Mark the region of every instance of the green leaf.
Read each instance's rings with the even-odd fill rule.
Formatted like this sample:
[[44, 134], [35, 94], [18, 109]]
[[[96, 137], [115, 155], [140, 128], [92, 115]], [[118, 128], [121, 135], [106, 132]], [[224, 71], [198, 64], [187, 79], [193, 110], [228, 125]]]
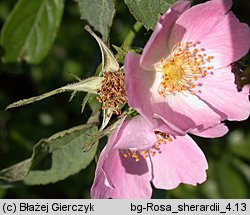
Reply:
[[115, 5], [114, 0], [76, 0], [78, 3], [81, 16], [81, 19], [83, 19], [87, 21], [94, 29], [102, 34], [103, 41], [107, 41], [109, 34], [110, 29], [115, 13]]
[[241, 157], [250, 161], [250, 143], [247, 144], [246, 142], [245, 144], [233, 145], [230, 146], [230, 149], [232, 152], [240, 157]]
[[[250, 168], [248, 164], [241, 160], [236, 158], [236, 159], [233, 160], [233, 164], [235, 167], [236, 168], [241, 171], [241, 172], [245, 177], [245, 178], [248, 182], [250, 185]], [[250, 193], [249, 194], [250, 196]]]
[[16, 4], [13, 10], [8, 17], [3, 27], [1, 38], [1, 44], [5, 50], [5, 54], [2, 60], [7, 63], [12, 62], [24, 60], [30, 63], [36, 64], [42, 61], [47, 54], [56, 37], [60, 24], [64, 7], [64, 0], [36, 0], [32, 1], [28, 0], [19, 0]]
[[222, 198], [235, 198], [233, 199], [242, 198], [247, 198], [248, 192], [247, 190], [248, 186], [243, 176], [240, 172], [240, 171], [235, 168], [231, 163], [231, 157], [227, 157], [229, 158], [223, 158], [219, 161], [218, 161], [216, 166], [215, 167], [215, 176], [217, 177], [218, 187], [220, 191]]
[[136, 20], [141, 22], [147, 29], [154, 29], [157, 21], [159, 18], [161, 14], [165, 13], [168, 9], [176, 0], [124, 0], [128, 7], [131, 13], [136, 19]]
[[29, 171], [31, 164], [31, 159], [26, 159], [28, 160], [25, 160], [16, 164], [5, 169], [0, 172], [0, 179], [7, 180], [5, 181], [12, 182], [19, 181], [25, 178]]
[[87, 92], [96, 93], [96, 91], [100, 86], [102, 79], [102, 77], [92, 77], [87, 79], [71, 84], [69, 84], [65, 86], [54, 90], [43, 94], [41, 95], [18, 101], [11, 104], [6, 107], [6, 110], [17, 107], [22, 106], [39, 101], [41, 100], [57, 94], [60, 93], [68, 91], [79, 92]]
[[55, 134], [47, 139], [43, 139], [36, 144], [33, 149], [33, 153], [31, 159], [26, 160], [1, 171], [0, 174], [0, 179], [10, 182], [14, 182], [23, 180], [25, 184], [33, 185], [53, 183], [64, 179], [69, 176], [77, 173], [88, 166], [93, 159], [97, 149], [97, 144], [91, 145], [92, 147], [87, 151], [83, 151], [82, 148], [86, 145], [90, 145], [90, 143], [99, 141], [96, 138], [99, 129], [94, 125], [89, 124], [87, 125], [78, 126]]
[[[234, 131], [233, 133], [232, 131], [229, 137], [229, 144], [230, 142], [229, 148], [232, 153], [244, 159], [246, 159], [250, 161], [250, 135], [245, 136], [247, 137], [241, 136], [241, 132], [240, 134], [239, 131]], [[237, 140], [237, 135], [240, 137], [238, 138], [243, 138]], [[236, 140], [234, 140], [235, 138]]]

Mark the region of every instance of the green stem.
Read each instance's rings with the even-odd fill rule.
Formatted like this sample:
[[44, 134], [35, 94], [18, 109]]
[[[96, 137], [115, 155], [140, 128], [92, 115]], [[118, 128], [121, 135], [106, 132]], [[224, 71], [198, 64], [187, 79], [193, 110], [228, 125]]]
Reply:
[[143, 25], [141, 25], [143, 24], [137, 21], [127, 35], [122, 45], [122, 47], [124, 50], [128, 50], [130, 49], [133, 42], [137, 33], [139, 32]]

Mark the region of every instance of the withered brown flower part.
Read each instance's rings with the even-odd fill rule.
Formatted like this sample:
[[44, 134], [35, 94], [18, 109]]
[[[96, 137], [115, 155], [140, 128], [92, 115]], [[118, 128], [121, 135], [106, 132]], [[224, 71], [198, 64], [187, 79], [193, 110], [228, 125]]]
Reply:
[[124, 78], [125, 80], [124, 72], [121, 70], [117, 72], [104, 72], [103, 74], [103, 78], [104, 78], [102, 82], [101, 88], [96, 91], [99, 95], [97, 98], [98, 101], [103, 104], [102, 109], [114, 108], [113, 109], [113, 113], [118, 115], [121, 114], [120, 105], [121, 104], [126, 104], [127, 102], [127, 97], [125, 91], [125, 87]]

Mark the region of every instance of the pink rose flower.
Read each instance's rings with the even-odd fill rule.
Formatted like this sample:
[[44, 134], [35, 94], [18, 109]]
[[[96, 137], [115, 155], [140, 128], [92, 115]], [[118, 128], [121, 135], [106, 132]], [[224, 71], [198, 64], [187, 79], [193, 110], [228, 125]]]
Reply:
[[[206, 159], [203, 153], [193, 140], [187, 135], [181, 136], [171, 135], [160, 130], [167, 128], [163, 125], [156, 128], [141, 116], [140, 115], [119, 124], [117, 128], [112, 132], [107, 144], [100, 155], [97, 165], [94, 182], [91, 189], [91, 198], [131, 198], [135, 199], [150, 198], [152, 194], [151, 182], [156, 188], [165, 189], [174, 189], [181, 183], [196, 185], [206, 181], [206, 170], [208, 167]], [[227, 128], [221, 125], [216, 128], [210, 129], [208, 133], [212, 136], [222, 136], [227, 132]]]
[[250, 43], [250, 30], [247, 25], [239, 22], [239, 21], [230, 10], [232, 4], [232, 0], [213, 0], [189, 8], [190, 1], [184, 0], [180, 0], [160, 18], [152, 35], [147, 43], [141, 56], [134, 53], [128, 53], [125, 60], [125, 76], [126, 90], [129, 105], [150, 121], [153, 119], [163, 120], [171, 129], [184, 133], [194, 130], [200, 132], [219, 124], [224, 120], [245, 120], [249, 115], [250, 109], [249, 98], [249, 88], [245, 87], [242, 92], [238, 92], [234, 83], [234, 75], [231, 71], [231, 63], [237, 61], [249, 51]]

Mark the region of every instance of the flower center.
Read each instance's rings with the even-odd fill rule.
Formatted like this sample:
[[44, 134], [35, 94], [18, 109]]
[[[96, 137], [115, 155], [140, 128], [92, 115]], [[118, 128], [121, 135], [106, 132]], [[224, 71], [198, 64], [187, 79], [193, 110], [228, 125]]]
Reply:
[[172, 142], [172, 138], [167, 134], [163, 132], [158, 131], [154, 131], [157, 140], [153, 147], [149, 149], [145, 150], [136, 151], [128, 150], [122, 150], [122, 154], [125, 158], [132, 157], [137, 162], [139, 162], [141, 157], [142, 157], [145, 159], [150, 156], [153, 157], [158, 153], [161, 153], [160, 147], [166, 144], [168, 143], [166, 142]]
[[161, 80], [160, 84], [158, 88], [158, 93], [164, 97], [165, 95], [184, 91], [188, 91], [195, 95], [195, 91], [194, 89], [197, 85], [197, 80], [200, 78], [205, 78], [209, 70], [214, 69], [210, 64], [211, 60], [215, 57], [206, 55], [204, 47], [200, 49], [196, 48], [199, 43], [193, 44], [192, 42], [188, 42], [184, 43], [178, 42], [173, 48], [169, 56], [165, 59], [162, 58], [156, 66], [156, 71], [161, 72], [162, 74]]
[[125, 91], [124, 76], [124, 75], [123, 71], [120, 71], [116, 72], [104, 72], [103, 75], [103, 79], [101, 88], [96, 91], [99, 95], [97, 98], [98, 101], [103, 104], [101, 109], [107, 109], [111, 108], [113, 109], [113, 113], [118, 115], [121, 114], [121, 110], [120, 104], [125, 104], [127, 103], [127, 99]]

